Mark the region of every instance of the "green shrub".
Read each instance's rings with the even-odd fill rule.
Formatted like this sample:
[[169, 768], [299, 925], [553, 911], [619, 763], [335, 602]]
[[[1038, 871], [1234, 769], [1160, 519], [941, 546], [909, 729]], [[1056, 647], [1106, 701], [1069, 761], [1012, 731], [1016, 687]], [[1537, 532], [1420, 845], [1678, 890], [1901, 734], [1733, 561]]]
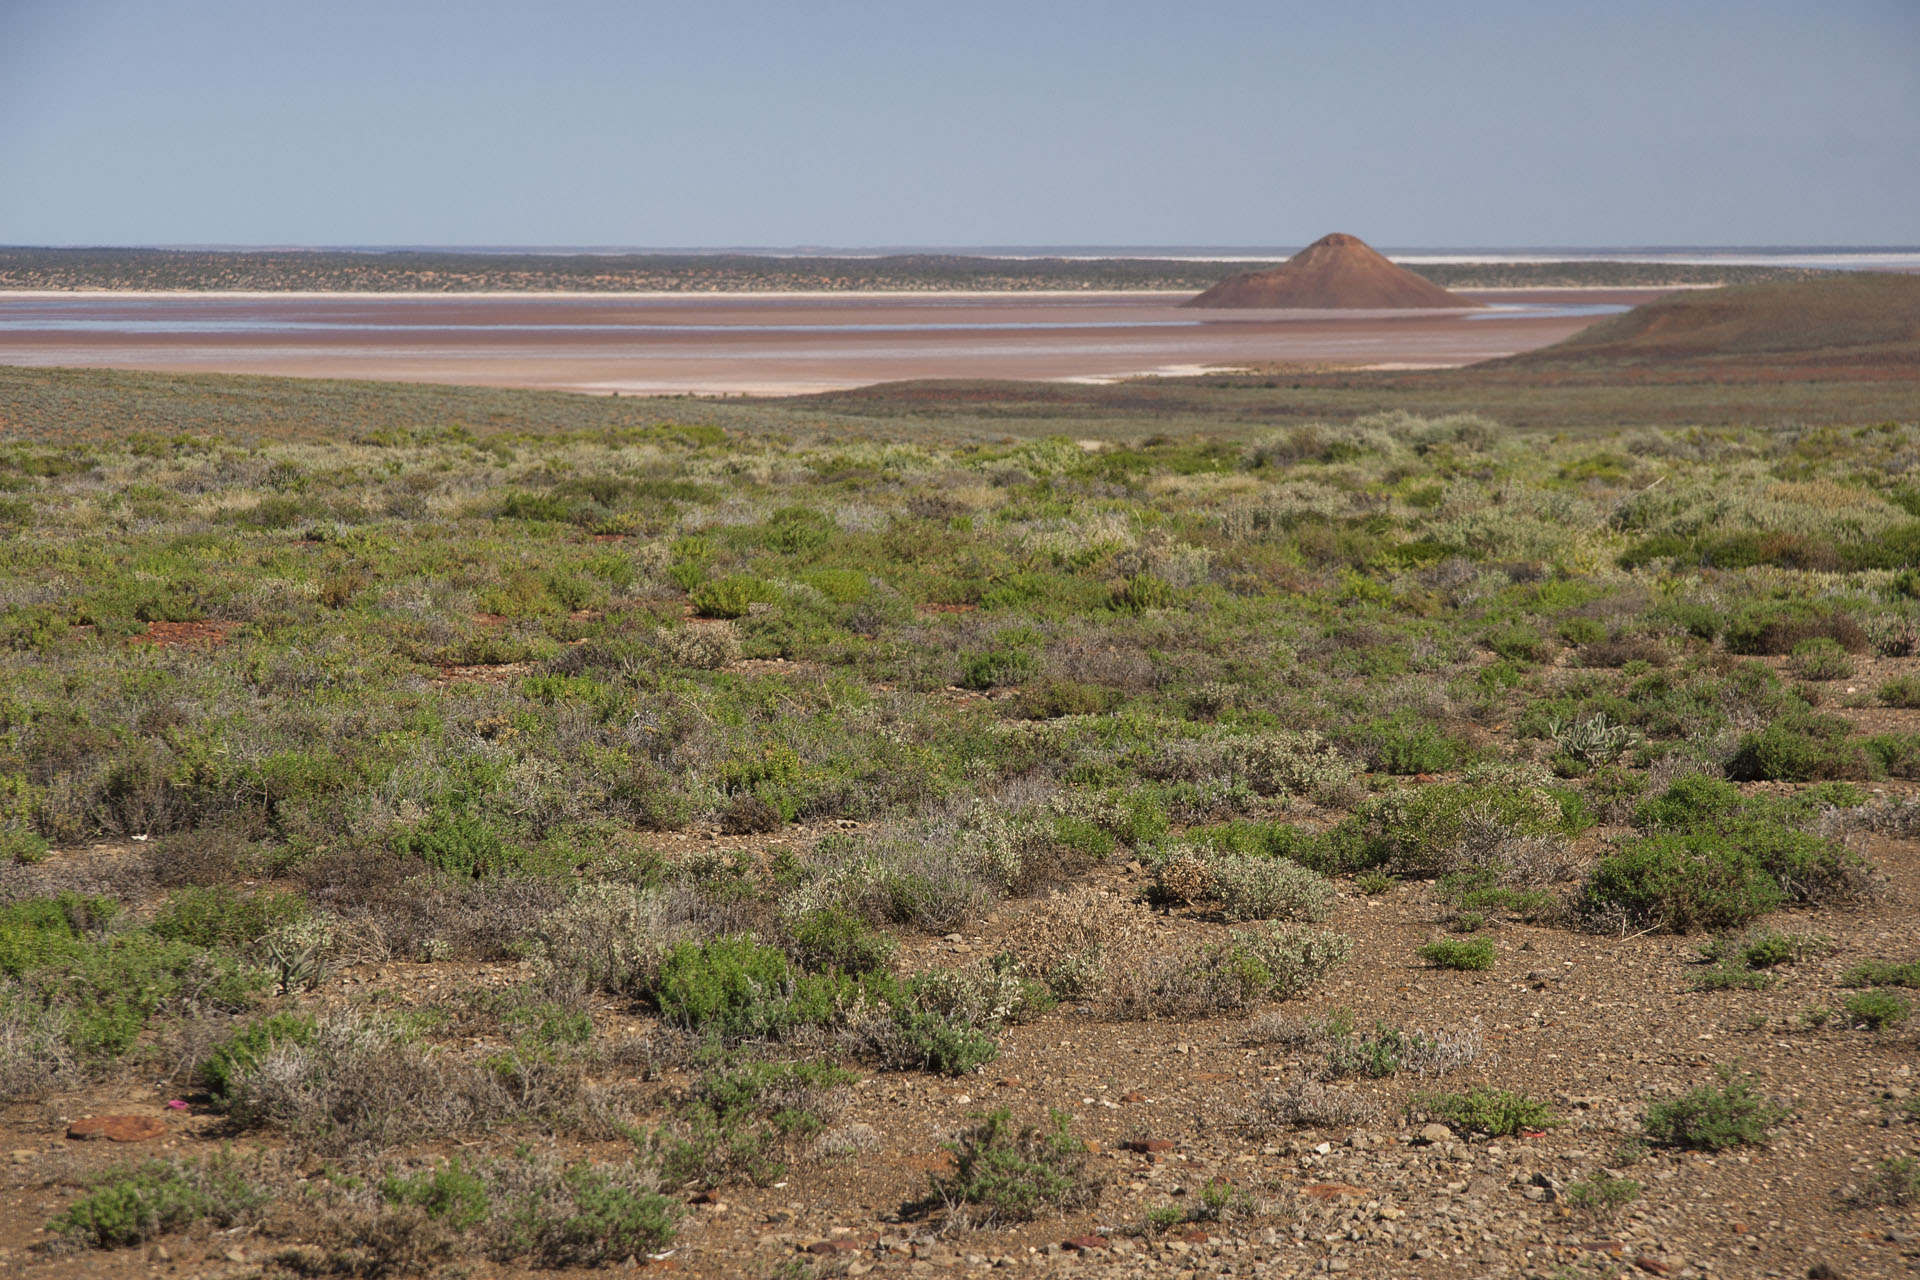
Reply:
[[1017, 1126], [1007, 1108], [992, 1111], [945, 1148], [953, 1154], [953, 1173], [931, 1177], [931, 1198], [954, 1226], [983, 1227], [1036, 1220], [1043, 1212], [1069, 1212], [1091, 1206], [1100, 1197], [1101, 1181], [1090, 1172], [1088, 1146], [1070, 1133], [1068, 1115], [1052, 1110], [1046, 1126]]
[[1588, 1179], [1572, 1182], [1566, 1187], [1565, 1198], [1569, 1207], [1596, 1219], [1612, 1221], [1642, 1194], [1642, 1185], [1636, 1180], [1613, 1176], [1601, 1171]]
[[242, 1074], [257, 1067], [264, 1056], [278, 1044], [312, 1044], [317, 1026], [311, 1017], [283, 1012], [256, 1021], [216, 1044], [199, 1068], [198, 1075], [206, 1087], [216, 1109], [225, 1110], [232, 1102], [235, 1083]]
[[1773, 1104], [1754, 1090], [1755, 1079], [1723, 1066], [1720, 1085], [1702, 1085], [1671, 1101], [1652, 1104], [1644, 1114], [1643, 1126], [1648, 1142], [1694, 1150], [1718, 1151], [1737, 1146], [1764, 1144], [1769, 1132], [1791, 1116], [1791, 1109]]
[[1525, 1130], [1544, 1130], [1560, 1123], [1546, 1104], [1522, 1094], [1494, 1088], [1482, 1087], [1461, 1093], [1432, 1093], [1417, 1096], [1410, 1107], [1418, 1114], [1425, 1114], [1456, 1129], [1482, 1133], [1496, 1137], [1511, 1136]]
[[1513, 624], [1494, 629], [1483, 637], [1485, 645], [1501, 658], [1516, 662], [1536, 663], [1544, 661], [1553, 654], [1553, 645], [1535, 629], [1523, 624]]
[[298, 894], [263, 890], [243, 897], [224, 885], [186, 888], [170, 896], [149, 927], [157, 936], [202, 947], [243, 947], [256, 942], [277, 928], [304, 918], [307, 904]]
[[265, 1202], [267, 1197], [228, 1162], [191, 1166], [168, 1160], [151, 1160], [139, 1165], [111, 1170], [100, 1176], [90, 1188], [49, 1224], [50, 1230], [97, 1248], [129, 1247], [208, 1219], [220, 1226], [229, 1226]]
[[1419, 948], [1419, 956], [1432, 967], [1468, 971], [1483, 971], [1491, 968], [1495, 957], [1495, 950], [1492, 942], [1486, 939], [1439, 939]]
[[492, 1215], [493, 1205], [486, 1181], [457, 1158], [436, 1169], [406, 1176], [390, 1175], [380, 1181], [380, 1193], [389, 1204], [418, 1206], [431, 1218], [459, 1231], [469, 1231], [486, 1223]]
[[1861, 861], [1838, 843], [1797, 828], [1817, 816], [1822, 801], [1850, 798], [1836, 792], [1785, 799], [1744, 798], [1731, 785], [1693, 776], [1679, 780], [1665, 792], [1643, 804], [1635, 820], [1655, 834], [1622, 842], [1598, 861], [1583, 887], [1579, 910], [1590, 917], [1612, 909], [1634, 923], [1684, 932], [1692, 928], [1732, 929], [1791, 902], [1816, 904], [1855, 891]]
[[1904, 708], [1920, 708], [1920, 674], [1908, 672], [1880, 685], [1877, 695], [1880, 701], [1891, 707]]
[[967, 689], [984, 690], [1001, 686], [1020, 684], [1034, 677], [1038, 671], [1037, 658], [1023, 649], [997, 648], [963, 656], [959, 684]]
[[1892, 991], [1875, 989], [1855, 992], [1847, 996], [1842, 1007], [1854, 1025], [1876, 1031], [1905, 1022], [1911, 1011], [1910, 1001]]
[[508, 845], [496, 828], [486, 818], [464, 812], [442, 809], [415, 827], [398, 832], [392, 839], [395, 853], [418, 857], [434, 868], [457, 876], [475, 878], [498, 874], [519, 868], [525, 861], [525, 851]]
[[1852, 658], [1838, 642], [1829, 637], [1821, 636], [1807, 639], [1794, 646], [1792, 653], [1792, 668], [1801, 679], [1821, 681], [1843, 679], [1853, 675], [1855, 668]]
[[654, 1151], [664, 1180], [668, 1185], [712, 1188], [742, 1180], [762, 1187], [782, 1178], [801, 1145], [823, 1131], [835, 1092], [858, 1078], [851, 1072], [828, 1063], [751, 1061], [718, 1065], [701, 1074], [690, 1090], [687, 1101], [678, 1108], [670, 1133], [654, 1138]]
[[835, 905], [812, 911], [791, 926], [794, 958], [809, 971], [837, 970], [855, 974], [883, 972], [890, 968], [896, 947], [892, 938], [868, 925], [865, 920], [845, 907]]
[[1840, 985], [1847, 987], [1883, 986], [1888, 987], [1920, 987], [1920, 960], [1902, 963], [1877, 960], [1868, 960], [1850, 968], [1841, 976]]
[[1741, 780], [1773, 780], [1805, 782], [1833, 779], [1865, 779], [1877, 773], [1862, 741], [1850, 737], [1851, 723], [1837, 717], [1805, 715], [1777, 721], [1759, 733], [1744, 735], [1728, 768], [1729, 776]]
[[688, 596], [695, 612], [700, 617], [716, 619], [738, 619], [746, 616], [753, 604], [772, 600], [772, 588], [756, 578], [734, 575], [705, 582], [692, 588]]
[[93, 947], [89, 936], [103, 930], [119, 911], [119, 902], [107, 897], [85, 897], [68, 891], [54, 898], [30, 899], [0, 907], [0, 972], [15, 978], [48, 967], [72, 962], [88, 954]]
[[779, 1038], [805, 1026], [826, 1026], [839, 1022], [857, 1005], [894, 994], [881, 975], [857, 977], [841, 973], [806, 974], [793, 972], [784, 953], [744, 935], [728, 935], [703, 942], [683, 941], [668, 952], [661, 964], [652, 999], [665, 1020], [727, 1042], [760, 1038]]
[[895, 1014], [896, 1043], [892, 1055], [895, 1065], [951, 1076], [960, 1076], [975, 1070], [998, 1057], [998, 1046], [991, 1036], [961, 1020], [945, 1014], [902, 1006]]
[[1868, 1181], [1850, 1196], [1854, 1204], [1864, 1207], [1888, 1206], [1905, 1207], [1920, 1201], [1920, 1158], [1901, 1156], [1884, 1158]]
[[1130, 578], [1113, 590], [1109, 599], [1109, 605], [1114, 611], [1138, 615], [1149, 610], [1169, 607], [1175, 600], [1175, 590], [1165, 581], [1147, 574], [1140, 574]]
[[19, 827], [0, 825], [0, 866], [10, 863], [32, 865], [44, 861], [50, 848], [49, 842], [36, 832]]
[[1429, 722], [1403, 716], [1364, 726], [1354, 734], [1355, 745], [1372, 770], [1398, 775], [1410, 775], [1445, 772], [1458, 768], [1469, 753], [1463, 741], [1446, 734]]
[[679, 1206], [653, 1189], [646, 1173], [632, 1166], [607, 1168], [578, 1162], [553, 1171], [541, 1169], [521, 1173], [495, 1197], [496, 1213], [490, 1251], [501, 1258], [526, 1258], [537, 1267], [610, 1266], [630, 1256], [647, 1256], [673, 1243]]

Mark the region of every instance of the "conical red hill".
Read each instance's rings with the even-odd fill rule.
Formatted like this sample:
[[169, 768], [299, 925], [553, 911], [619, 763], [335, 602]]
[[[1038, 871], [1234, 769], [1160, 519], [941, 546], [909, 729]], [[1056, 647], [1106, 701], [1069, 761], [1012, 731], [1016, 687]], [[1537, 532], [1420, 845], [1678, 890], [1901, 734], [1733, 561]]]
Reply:
[[1388, 309], [1437, 308], [1470, 308], [1482, 305], [1466, 300], [1395, 264], [1352, 235], [1336, 233], [1321, 238], [1278, 267], [1267, 271], [1243, 273], [1224, 279], [1184, 305], [1213, 308]]

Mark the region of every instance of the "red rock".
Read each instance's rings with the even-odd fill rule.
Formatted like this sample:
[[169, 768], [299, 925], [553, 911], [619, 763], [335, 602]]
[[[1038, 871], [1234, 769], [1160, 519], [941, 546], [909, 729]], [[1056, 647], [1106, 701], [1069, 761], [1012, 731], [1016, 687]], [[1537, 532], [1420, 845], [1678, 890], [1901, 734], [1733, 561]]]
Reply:
[[1345, 1198], [1363, 1199], [1370, 1194], [1367, 1189], [1352, 1184], [1338, 1183], [1315, 1183], [1302, 1187], [1302, 1194], [1318, 1200], [1329, 1200]]
[[1080, 1236], [1067, 1239], [1063, 1243], [1063, 1247], [1072, 1251], [1084, 1252], [1108, 1248], [1108, 1241], [1098, 1236]]
[[1172, 1140], [1144, 1138], [1126, 1140], [1121, 1144], [1123, 1149], [1132, 1152], [1146, 1154], [1155, 1154], [1174, 1151], [1176, 1145]]
[[1456, 308], [1482, 305], [1449, 292], [1383, 257], [1354, 236], [1336, 233], [1315, 242], [1275, 269], [1232, 275], [1183, 305], [1191, 307], [1330, 308]]
[[1634, 1265], [1651, 1274], [1664, 1276], [1670, 1273], [1673, 1265], [1664, 1259], [1648, 1255], [1642, 1255], [1635, 1258]]
[[67, 1138], [75, 1140], [104, 1140], [123, 1143], [150, 1141], [164, 1136], [168, 1130], [165, 1121], [156, 1117], [129, 1115], [109, 1115], [83, 1118], [72, 1123], [67, 1130]]

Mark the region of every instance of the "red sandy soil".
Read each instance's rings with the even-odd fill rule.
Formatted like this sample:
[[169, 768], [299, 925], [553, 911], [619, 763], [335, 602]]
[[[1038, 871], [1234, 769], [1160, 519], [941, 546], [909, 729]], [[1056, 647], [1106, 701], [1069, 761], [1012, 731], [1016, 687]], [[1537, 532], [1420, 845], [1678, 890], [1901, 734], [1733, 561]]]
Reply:
[[[1109, 379], [1150, 372], [1300, 362], [1451, 367], [1525, 351], [1564, 339], [1592, 322], [1592, 315], [1383, 311], [1243, 310], [1206, 313], [1180, 308], [1178, 294], [865, 297], [317, 297], [76, 295], [57, 299], [0, 295], [0, 319], [23, 324], [0, 334], [0, 364], [99, 367], [409, 381], [630, 393], [812, 392], [912, 379]], [[1552, 306], [1645, 302], [1663, 290], [1477, 291], [1476, 302]], [[217, 326], [186, 333], [118, 326], [138, 318]], [[83, 332], [64, 327], [77, 317], [103, 326]]]
[[1481, 305], [1398, 266], [1354, 236], [1334, 232], [1313, 243], [1280, 266], [1266, 271], [1244, 273], [1224, 279], [1185, 305], [1200, 308], [1426, 309], [1475, 307]]
[[147, 632], [130, 637], [131, 643], [148, 643], [163, 647], [176, 647], [192, 645], [220, 646], [226, 642], [226, 633], [240, 624], [230, 621], [186, 622], [155, 621], [148, 624]]

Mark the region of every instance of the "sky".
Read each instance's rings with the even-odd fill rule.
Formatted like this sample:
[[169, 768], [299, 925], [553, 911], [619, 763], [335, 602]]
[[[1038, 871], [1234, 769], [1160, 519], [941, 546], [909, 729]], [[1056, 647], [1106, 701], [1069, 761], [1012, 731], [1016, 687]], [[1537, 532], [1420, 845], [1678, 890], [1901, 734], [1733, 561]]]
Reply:
[[461, 245], [708, 247], [1090, 245], [1295, 246], [1337, 229], [1387, 247], [1920, 244], [1920, 0], [1313, 0], [810, 1], [416, 0], [0, 0], [0, 244]]

